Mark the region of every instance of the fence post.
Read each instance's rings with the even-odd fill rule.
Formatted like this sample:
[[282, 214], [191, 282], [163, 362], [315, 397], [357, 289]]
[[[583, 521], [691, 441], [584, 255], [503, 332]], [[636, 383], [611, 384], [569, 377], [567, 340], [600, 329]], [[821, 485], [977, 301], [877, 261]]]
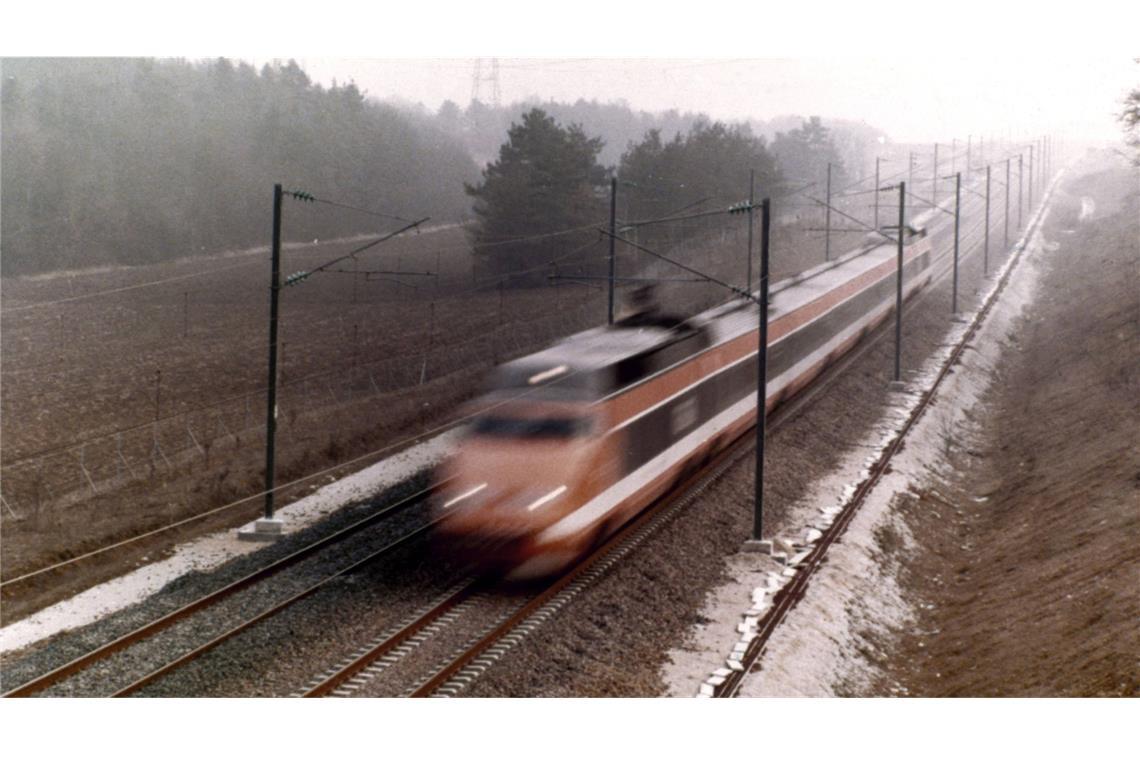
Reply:
[[1008, 252], [1009, 207], [1010, 203], [1011, 159], [1007, 156], [1006, 165], [1005, 188], [1005, 202], [1003, 219], [1004, 221], [1003, 244], [1003, 254]]
[[[500, 350], [500, 344], [502, 339], [503, 317], [503, 299], [504, 295], [503, 288], [503, 282], [500, 278], [498, 285], [498, 322], [495, 333], [493, 356], [495, 365], [499, 364]], [[611, 245], [613, 239], [611, 236]]]
[[610, 218], [609, 223], [609, 282], [608, 305], [608, 324], [613, 325], [615, 314], [615, 271], [616, 267], [615, 254], [616, 232], [616, 204], [617, 182], [616, 175], [611, 180]]
[[1034, 145], [1029, 145], [1029, 176], [1027, 186], [1028, 184], [1028, 208], [1032, 211], [1033, 205], [1034, 183]]
[[[955, 204], [954, 227], [953, 272], [952, 303], [952, 314], [958, 314], [959, 250], [960, 204], [961, 172], [955, 173]], [[902, 234], [902, 230], [900, 228], [900, 238]]]
[[1018, 155], [1019, 163], [1019, 183], [1018, 206], [1018, 224], [1017, 226], [1019, 237], [1022, 229], [1023, 185], [1023, 170], [1024, 166], [1022, 153]]
[[876, 155], [875, 164], [875, 189], [873, 194], [874, 198], [874, 227], [877, 231], [879, 228], [879, 195], [880, 173], [880, 164], [881, 158]]
[[429, 332], [427, 347], [425, 351], [421, 369], [419, 384], [423, 385], [426, 378], [426, 369], [429, 356], [432, 349], [434, 333], [434, 300], [430, 303]]
[[152, 473], [151, 477], [153, 478], [156, 461], [154, 457], [155, 451], [161, 457], [169, 469], [171, 465], [164, 452], [159, 441], [158, 434], [158, 424], [156, 421], [153, 425], [152, 430], [153, 444], [151, 453], [152, 467]]
[[752, 258], [753, 248], [753, 222], [754, 214], [753, 210], [754, 200], [754, 170], [750, 170], [749, 193], [748, 226], [747, 251], [747, 269], [746, 290], [751, 293]]
[[830, 237], [831, 229], [830, 225], [831, 207], [832, 198], [831, 193], [832, 165], [828, 161], [826, 173], [826, 196], [827, 200], [825, 208], [825, 262], [830, 260]]
[[986, 185], [985, 208], [985, 229], [984, 244], [983, 275], [988, 276], [988, 252], [990, 229], [990, 204], [991, 182], [991, 166], [986, 164]]
[[193, 444], [204, 457], [205, 453], [202, 447], [196, 439], [191, 430], [189, 418], [186, 418], [186, 429], [188, 436]]
[[[118, 459], [127, 469], [132, 479], [137, 477], [133, 469], [130, 464], [125, 458], [122, 452], [121, 443], [121, 433], [116, 435], [116, 442]], [[118, 470], [118, 475], [121, 475], [121, 466]]]
[[905, 181], [900, 181], [899, 190], [899, 211], [897, 232], [897, 262], [896, 285], [896, 302], [894, 374], [894, 383], [901, 383], [901, 337], [904, 251], [905, 199]]
[[932, 207], [937, 205], [937, 191], [938, 169], [938, 144], [937, 141], [934, 145], [933, 164], [931, 199]]
[[37, 472], [35, 480], [35, 507], [36, 523], [38, 528], [40, 511], [42, 506], [42, 497], [41, 492], [43, 485], [43, 459], [40, 459], [37, 466]]

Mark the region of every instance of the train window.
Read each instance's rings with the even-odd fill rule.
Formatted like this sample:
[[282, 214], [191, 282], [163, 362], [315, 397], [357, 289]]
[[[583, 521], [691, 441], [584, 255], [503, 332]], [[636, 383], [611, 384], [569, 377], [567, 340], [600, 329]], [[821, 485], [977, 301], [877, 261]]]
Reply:
[[618, 385], [623, 386], [633, 383], [681, 361], [697, 353], [709, 345], [710, 339], [706, 329], [700, 327], [669, 342], [644, 352], [625, 358], [616, 364], [616, 373]]
[[590, 431], [590, 421], [583, 417], [547, 417], [529, 418], [485, 415], [477, 418], [472, 424], [471, 431], [473, 435], [491, 437], [537, 439], [561, 439], [587, 435]]

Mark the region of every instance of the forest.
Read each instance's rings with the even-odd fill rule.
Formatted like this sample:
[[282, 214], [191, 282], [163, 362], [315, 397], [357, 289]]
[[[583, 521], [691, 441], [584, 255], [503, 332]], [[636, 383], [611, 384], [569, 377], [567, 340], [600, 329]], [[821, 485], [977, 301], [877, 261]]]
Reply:
[[[827, 162], [833, 162], [837, 179], [863, 171], [870, 144], [882, 134], [866, 125], [784, 117], [729, 125], [697, 113], [637, 111], [624, 102], [541, 103], [536, 99], [496, 107], [473, 100], [465, 109], [448, 100], [434, 112], [420, 105], [367, 98], [353, 82], [326, 86], [313, 82], [295, 61], [261, 66], [224, 59], [101, 59], [3, 59], [0, 93], [0, 229], [0, 271], [7, 276], [109, 265], [134, 265], [267, 244], [273, 184], [403, 219], [431, 217], [431, 224], [474, 221], [472, 245], [505, 235], [526, 235], [594, 220], [607, 203], [607, 176], [626, 175], [627, 189], [641, 183], [622, 213], [664, 212], [704, 196], [739, 195], [748, 177], [741, 162], [753, 163], [765, 193], [789, 184], [821, 180]], [[577, 134], [560, 144], [571, 150], [589, 146], [589, 159], [554, 159], [562, 168], [578, 161], [585, 184], [572, 182], [573, 212], [560, 206], [565, 197], [530, 198], [526, 193], [535, 180], [513, 171], [514, 188], [495, 190], [511, 220], [490, 221], [487, 190], [480, 200], [478, 179], [510, 145], [511, 135], [537, 110], [548, 135]], [[286, 240], [323, 239], [386, 231], [392, 220], [335, 209], [285, 223]], [[650, 189], [655, 172], [669, 177], [668, 188]], [[516, 265], [517, 253], [504, 246], [502, 266]]]
[[[460, 143], [426, 123], [417, 123], [392, 106], [366, 99], [353, 83], [325, 88], [313, 83], [295, 63], [261, 68], [224, 59], [197, 63], [175, 60], [127, 59], [7, 59], [3, 61], [2, 132], [3, 177], [0, 195], [4, 275], [108, 264], [136, 264], [268, 243], [273, 184], [400, 216], [454, 221], [468, 213], [463, 183], [477, 177], [477, 166]], [[366, 215], [328, 214], [305, 225], [306, 235], [320, 237], [375, 231], [379, 220]]]

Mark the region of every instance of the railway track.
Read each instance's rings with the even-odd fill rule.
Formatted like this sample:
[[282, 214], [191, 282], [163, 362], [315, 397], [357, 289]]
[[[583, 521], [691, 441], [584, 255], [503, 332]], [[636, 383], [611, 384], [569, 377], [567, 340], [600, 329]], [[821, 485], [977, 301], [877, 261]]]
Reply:
[[702, 695], [717, 697], [733, 697], [738, 693], [747, 673], [757, 665], [772, 634], [789, 613], [804, 596], [812, 578], [824, 562], [828, 550], [845, 531], [860, 507], [885, 473], [889, 471], [892, 458], [900, 450], [907, 435], [933, 401], [939, 388], [973, 338], [1005, 288], [1022, 255], [1029, 240], [1041, 221], [1059, 177], [1055, 177], [1042, 197], [1040, 204], [999, 280], [952, 350], [929, 387], [925, 388], [897, 434], [870, 468], [867, 476], [857, 487], [830, 525], [815, 542], [813, 549], [797, 564], [790, 582], [773, 595], [771, 608], [758, 622], [756, 630], [739, 658], [739, 667], [722, 669], [714, 676], [715, 684]]
[[[671, 518], [680, 512], [754, 447], [753, 437], [746, 432], [672, 493], [658, 501], [569, 572], [521, 603], [490, 625], [474, 611], [488, 595], [476, 582], [464, 585], [419, 618], [384, 639], [313, 686], [303, 696], [351, 696], [365, 693], [369, 696], [456, 697], [488, 669]], [[768, 638], [805, 591], [813, 571], [820, 566], [830, 545], [840, 536], [881, 474], [888, 469], [890, 460], [919, 414], [919, 410], [907, 423], [867, 480], [817, 543], [815, 551], [798, 566], [794, 581], [781, 593], [758, 634], [751, 661], [731, 678], [726, 678], [718, 696], [734, 696], [748, 667], [758, 658]], [[444, 659], [431, 662], [430, 671], [420, 676], [415, 686], [384, 694], [366, 691], [371, 678], [379, 676], [445, 628], [463, 626], [468, 620], [467, 643]], [[773, 412], [768, 421], [772, 430], [782, 427], [891, 330], [889, 319], [870, 331], [860, 347], [835, 361], [811, 387]], [[924, 409], [987, 313], [1014, 267], [1010, 264], [1002, 280], [950, 356], [931, 388], [924, 393], [921, 405]], [[931, 286], [919, 292], [904, 305], [905, 313], [917, 307], [952, 270], [952, 262], [948, 261], [933, 276]], [[967, 254], [960, 256], [959, 265], [976, 255], [981, 223], [968, 229]], [[1028, 239], [1037, 221], [1031, 224], [1023, 239]], [[1014, 253], [1019, 257], [1024, 245]]]
[[[24, 697], [36, 695], [89, 669], [119, 652], [139, 644], [178, 624], [185, 622], [241, 592], [263, 583], [323, 551], [327, 551], [388, 518], [422, 504], [433, 494], [437, 485], [408, 496], [331, 534], [108, 642], [5, 693], [2, 697]], [[309, 597], [335, 580], [392, 554], [425, 534], [434, 523], [429, 520], [362, 558], [303, 587], [257, 614], [231, 626], [185, 653], [112, 692], [111, 696], [126, 696], [134, 693], [252, 627]]]
[[[570, 570], [539, 589], [513, 599], [485, 581], [470, 578], [420, 614], [361, 650], [357, 655], [308, 686], [299, 696], [456, 696], [507, 653], [701, 495], [751, 448], [752, 438], [746, 434], [718, 454], [707, 465], [612, 536]], [[446, 634], [463, 642], [458, 648], [453, 647], [445, 657], [418, 664], [413, 673], [402, 673], [399, 680], [391, 679], [389, 692], [370, 687], [370, 681], [385, 676], [432, 639]]]

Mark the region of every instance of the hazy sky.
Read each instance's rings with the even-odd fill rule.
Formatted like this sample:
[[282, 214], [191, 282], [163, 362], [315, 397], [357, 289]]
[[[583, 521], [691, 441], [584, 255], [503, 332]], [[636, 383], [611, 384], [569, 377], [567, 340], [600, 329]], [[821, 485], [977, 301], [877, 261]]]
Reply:
[[[1106, 58], [1085, 55], [1075, 59], [1018, 57], [941, 59], [924, 61], [858, 58], [736, 59], [616, 58], [499, 58], [499, 81], [503, 103], [534, 95], [547, 100], [624, 99], [635, 107], [650, 110], [681, 109], [707, 112], [715, 117], [768, 119], [782, 114], [820, 115], [863, 120], [883, 128], [898, 140], [934, 141], [973, 135], [999, 136], [1063, 131], [1108, 139], [1120, 134], [1114, 119], [1120, 98], [1130, 85], [1140, 86], [1140, 66], [1125, 56]], [[475, 60], [470, 58], [430, 59], [360, 59], [305, 57], [298, 59], [313, 78], [324, 83], [352, 80], [374, 97], [400, 97], [436, 109], [447, 98], [465, 106], [471, 98]], [[481, 99], [490, 102], [491, 84], [481, 80]], [[481, 72], [488, 74], [490, 58], [481, 61]]]
[[901, 140], [942, 141], [971, 134], [1028, 136], [1061, 130], [1107, 140], [1120, 137], [1115, 115], [1127, 90], [1140, 84], [1140, 2], [1113, 0], [1050, 3], [1010, 0], [958, 0], [940, 5], [903, 0], [784, 0], [723, 0], [707, 4], [601, 0], [545, 3], [534, 0], [438, 0], [420, 3], [277, 0], [199, 0], [191, 6], [152, 6], [146, 14], [125, 0], [90, 3], [60, 0], [48, 4], [11, 3], [0, 31], [2, 55], [135, 55], [204, 58], [222, 55], [256, 61], [297, 58], [318, 82], [353, 80], [376, 97], [397, 97], [434, 108], [448, 98], [464, 106], [470, 100], [475, 57], [499, 56], [502, 101], [524, 98], [626, 100], [636, 108], [704, 111], [717, 118], [766, 118], [789, 113], [863, 119]]

